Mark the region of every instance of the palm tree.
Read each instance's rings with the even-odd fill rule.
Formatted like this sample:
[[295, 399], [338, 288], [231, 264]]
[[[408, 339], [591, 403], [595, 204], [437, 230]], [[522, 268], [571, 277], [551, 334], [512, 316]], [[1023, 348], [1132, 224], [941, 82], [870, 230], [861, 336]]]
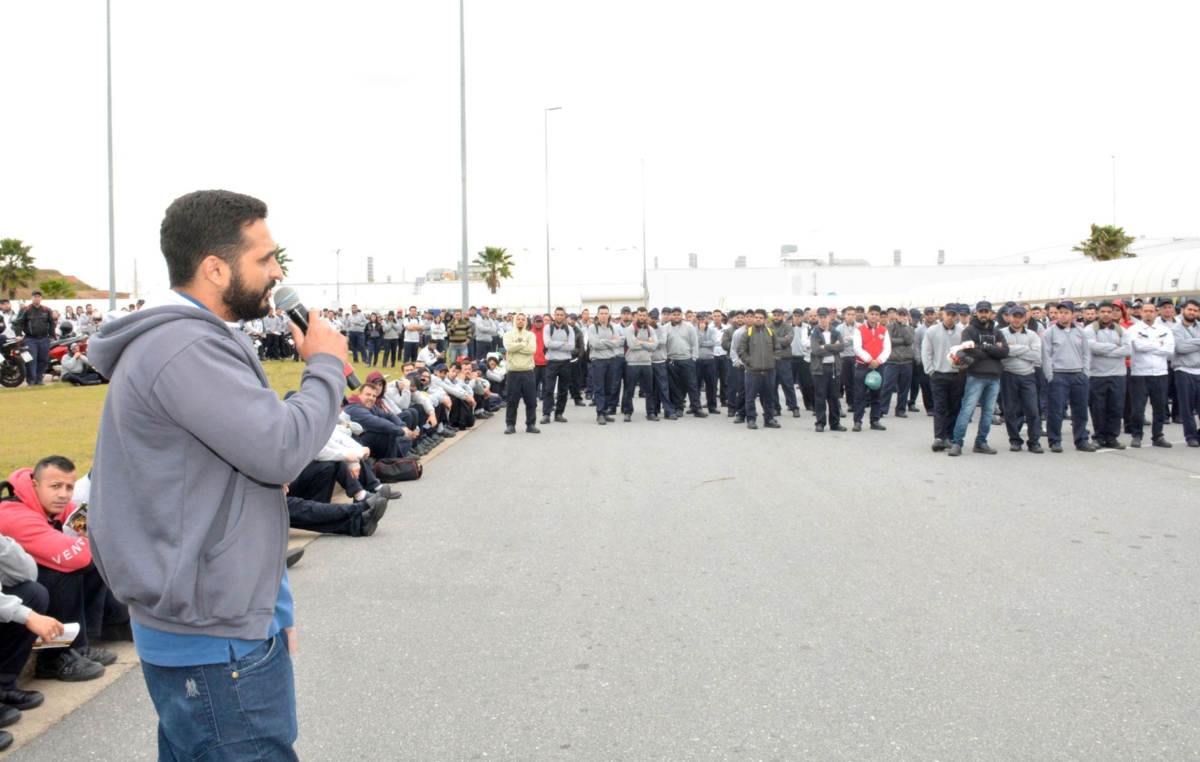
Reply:
[[43, 297], [47, 299], [62, 299], [75, 298], [77, 294], [75, 287], [70, 281], [64, 278], [48, 278], [39, 282], [37, 286], [43, 293]]
[[36, 269], [33, 264], [34, 260], [29, 253], [32, 247], [24, 245], [20, 239], [6, 238], [0, 241], [0, 292], [5, 292], [10, 299], [15, 298], [17, 288], [24, 288], [36, 275]]
[[281, 246], [276, 249], [275, 256], [277, 262], [283, 274], [284, 278], [288, 276], [290, 257], [285, 254], [287, 248]]
[[1116, 259], [1137, 257], [1135, 253], [1128, 252], [1127, 247], [1135, 241], [1136, 237], [1126, 235], [1124, 229], [1112, 225], [1104, 226], [1099, 226], [1093, 223], [1091, 227], [1091, 236], [1072, 248], [1072, 250], [1081, 252], [1095, 261], [1104, 261]]
[[474, 264], [486, 268], [488, 272], [485, 280], [492, 294], [496, 293], [500, 285], [500, 278], [510, 279], [513, 277], [511, 269], [514, 265], [512, 258], [507, 253], [505, 248], [497, 247], [485, 247], [484, 251], [477, 254]]

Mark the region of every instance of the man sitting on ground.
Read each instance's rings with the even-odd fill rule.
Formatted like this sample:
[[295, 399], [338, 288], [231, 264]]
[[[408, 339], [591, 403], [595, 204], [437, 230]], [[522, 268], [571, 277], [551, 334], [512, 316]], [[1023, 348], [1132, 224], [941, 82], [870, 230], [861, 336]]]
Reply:
[[[6, 727], [20, 720], [22, 711], [34, 708], [42, 704], [45, 696], [35, 691], [21, 691], [17, 685], [17, 680], [29, 659], [35, 640], [39, 637], [47, 641], [63, 633], [63, 624], [52, 617], [44, 616], [49, 602], [48, 592], [36, 581], [37, 566], [32, 557], [10, 538], [0, 535], [0, 673], [0, 727]], [[0, 751], [13, 743], [12, 734], [0, 730]]]
[[41, 460], [33, 469], [18, 469], [8, 479], [15, 495], [14, 499], [0, 502], [0, 533], [15, 540], [37, 563], [37, 582], [49, 593], [47, 613], [57, 621], [80, 624], [79, 634], [68, 649], [47, 649], [39, 653], [36, 676], [41, 679], [55, 679], [72, 682], [96, 679], [104, 674], [106, 665], [116, 662], [116, 654], [108, 649], [89, 647], [88, 620], [93, 619], [91, 630], [96, 631], [103, 617], [106, 588], [92, 561], [88, 538], [64, 534], [60, 521], [76, 508], [70, 501], [76, 480], [74, 463], [63, 456], [50, 456]]
[[103, 383], [103, 379], [94, 369], [88, 361], [87, 357], [82, 351], [80, 343], [72, 343], [67, 354], [64, 355], [61, 362], [62, 374], [61, 380], [77, 386], [90, 385], [98, 385]]
[[365, 383], [356, 394], [348, 399], [345, 411], [354, 422], [362, 426], [363, 432], [358, 437], [359, 442], [370, 449], [379, 458], [389, 459], [414, 456], [412, 441], [418, 436], [419, 431], [408, 429], [398, 417], [376, 406], [380, 390], [375, 384]]

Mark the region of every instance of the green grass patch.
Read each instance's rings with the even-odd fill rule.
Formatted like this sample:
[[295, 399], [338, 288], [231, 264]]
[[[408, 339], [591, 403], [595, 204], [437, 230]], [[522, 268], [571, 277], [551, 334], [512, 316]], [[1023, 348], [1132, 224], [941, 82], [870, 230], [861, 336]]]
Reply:
[[[4, 413], [5, 428], [3, 448], [0, 452], [0, 479], [4, 479], [17, 468], [34, 466], [38, 460], [49, 455], [64, 455], [76, 463], [79, 475], [86, 473], [91, 467], [97, 431], [108, 386], [78, 387], [60, 383], [49, 383], [43, 386], [0, 389], [0, 408]], [[286, 391], [299, 388], [300, 380], [305, 364], [288, 360], [263, 363], [271, 386], [282, 397]], [[360, 367], [357, 371], [360, 379], [365, 379], [368, 368]], [[400, 371], [388, 369], [394, 378]], [[127, 432], [126, 436], [137, 437], [137, 432]]]

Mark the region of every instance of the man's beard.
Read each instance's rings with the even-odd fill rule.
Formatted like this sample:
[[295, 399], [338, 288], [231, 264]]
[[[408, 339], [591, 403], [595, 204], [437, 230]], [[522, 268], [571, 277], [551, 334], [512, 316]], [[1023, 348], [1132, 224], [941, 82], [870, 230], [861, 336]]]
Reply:
[[266, 288], [260, 292], [251, 291], [246, 286], [241, 274], [240, 268], [236, 267], [232, 270], [230, 284], [221, 297], [222, 302], [230, 311], [236, 320], [250, 320], [259, 319], [267, 315], [270, 309], [268, 297], [275, 285], [275, 281], [271, 280]]

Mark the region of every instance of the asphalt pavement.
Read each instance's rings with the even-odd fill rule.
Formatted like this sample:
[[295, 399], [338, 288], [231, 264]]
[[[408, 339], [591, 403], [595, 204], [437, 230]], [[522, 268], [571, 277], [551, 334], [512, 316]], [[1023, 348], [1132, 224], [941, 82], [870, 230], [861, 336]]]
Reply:
[[[998, 456], [933, 454], [931, 417], [885, 418], [888, 432], [814, 433], [811, 418], [783, 418], [780, 430], [749, 431], [725, 417], [595, 425], [593, 408], [567, 408], [568, 424], [541, 425], [542, 433], [505, 436], [498, 416], [430, 463], [421, 482], [407, 484], [373, 538], [321, 537], [292, 571], [302, 650], [296, 661], [302, 760], [348, 760], [1186, 760], [1199, 758], [1200, 652], [1200, 450], [1184, 447], [1180, 426], [1167, 427], [1175, 448], [1060, 454], [1009, 453], [1003, 431], [992, 430]], [[155, 715], [137, 668], [9, 759], [148, 760], [155, 758]]]

